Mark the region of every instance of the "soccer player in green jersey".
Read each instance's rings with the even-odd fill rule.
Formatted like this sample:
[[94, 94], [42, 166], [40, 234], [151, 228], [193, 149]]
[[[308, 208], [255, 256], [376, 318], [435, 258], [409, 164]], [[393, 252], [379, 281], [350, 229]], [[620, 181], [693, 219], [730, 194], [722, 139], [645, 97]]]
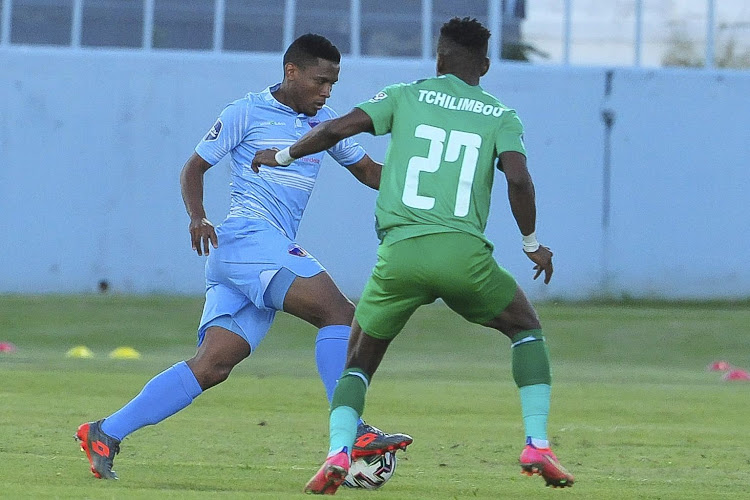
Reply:
[[524, 474], [540, 474], [549, 486], [571, 486], [575, 478], [563, 468], [549, 447], [547, 432], [551, 380], [548, 352], [537, 313], [513, 277], [493, 260], [491, 243], [484, 235], [496, 162], [506, 176], [511, 209], [522, 236], [524, 252], [534, 262], [535, 280], [544, 272], [544, 282], [548, 284], [553, 273], [552, 252], [537, 242], [535, 234], [536, 216], [534, 187], [526, 165], [522, 123], [516, 114], [479, 86], [480, 78], [490, 69], [487, 54], [489, 31], [475, 19], [455, 17], [441, 27], [437, 53], [437, 77], [388, 87], [347, 114], [317, 126], [287, 149], [260, 151], [253, 160], [253, 170], [260, 165], [283, 166], [358, 133], [391, 134], [376, 205], [376, 222], [379, 239], [378, 260], [357, 306], [348, 349], [347, 365], [335, 389], [330, 415], [330, 445], [328, 459], [305, 487], [306, 492], [333, 494], [347, 475], [358, 417], [363, 413], [366, 390], [388, 347], [416, 309], [439, 298], [467, 320], [499, 330], [511, 340], [513, 377], [519, 388], [526, 440], [519, 462]]

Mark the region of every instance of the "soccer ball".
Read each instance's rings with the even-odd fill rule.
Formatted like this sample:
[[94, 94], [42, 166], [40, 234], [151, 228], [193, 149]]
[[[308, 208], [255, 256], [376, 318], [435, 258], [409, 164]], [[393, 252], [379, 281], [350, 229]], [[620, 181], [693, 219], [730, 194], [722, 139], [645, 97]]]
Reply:
[[375, 489], [379, 488], [387, 482], [393, 475], [396, 468], [397, 460], [395, 452], [386, 452], [385, 454], [368, 456], [355, 460], [351, 465], [349, 472], [345, 479], [344, 485], [351, 488]]

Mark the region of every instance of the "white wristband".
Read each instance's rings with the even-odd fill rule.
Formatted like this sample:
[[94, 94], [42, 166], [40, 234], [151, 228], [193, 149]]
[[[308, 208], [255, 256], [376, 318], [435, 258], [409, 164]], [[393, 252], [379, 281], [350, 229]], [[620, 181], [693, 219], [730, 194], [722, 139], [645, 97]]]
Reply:
[[291, 164], [295, 159], [290, 154], [290, 147], [287, 147], [278, 151], [275, 155], [275, 159], [278, 164], [282, 166], [287, 166]]
[[537, 241], [535, 232], [533, 232], [529, 235], [522, 235], [523, 245], [523, 250], [528, 253], [532, 253], [538, 250], [540, 246], [539, 242]]

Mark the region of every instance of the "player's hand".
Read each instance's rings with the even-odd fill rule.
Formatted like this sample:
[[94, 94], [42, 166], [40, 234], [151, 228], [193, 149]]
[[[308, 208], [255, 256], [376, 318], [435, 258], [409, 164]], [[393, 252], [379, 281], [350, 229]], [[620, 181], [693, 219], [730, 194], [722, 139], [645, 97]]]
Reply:
[[534, 252], [525, 252], [529, 259], [533, 261], [535, 265], [533, 268], [536, 272], [533, 278], [536, 280], [544, 271], [544, 283], [547, 284], [550, 282], [553, 272], [552, 258], [553, 254], [548, 247], [542, 245]]
[[260, 165], [265, 165], [273, 167], [280, 166], [278, 162], [276, 161], [275, 156], [280, 149], [276, 148], [262, 150], [257, 152], [252, 161], [251, 165], [251, 169], [258, 174]]
[[210, 252], [210, 245], [214, 248], [218, 248], [218, 239], [213, 225], [207, 218], [195, 218], [190, 221], [189, 229], [191, 237], [192, 249], [196, 251], [199, 256], [205, 255], [208, 256]]

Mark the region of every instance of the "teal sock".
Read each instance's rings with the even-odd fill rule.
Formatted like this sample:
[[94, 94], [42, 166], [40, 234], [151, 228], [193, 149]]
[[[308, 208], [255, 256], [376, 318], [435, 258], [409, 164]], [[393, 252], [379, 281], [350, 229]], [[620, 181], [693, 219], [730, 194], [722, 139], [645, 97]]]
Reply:
[[356, 436], [357, 426], [364, 409], [366, 393], [369, 383], [369, 378], [362, 370], [355, 368], [348, 368], [342, 373], [336, 386], [332, 400], [329, 424], [330, 438], [329, 456], [345, 449], [350, 456]]
[[551, 388], [549, 384], [535, 384], [519, 388], [524, 425], [526, 437], [536, 439], [547, 440], [547, 422], [550, 405], [550, 396]]
[[356, 436], [357, 423], [359, 419], [359, 415], [355, 409], [347, 406], [338, 406], [331, 411], [329, 423], [330, 438], [329, 457], [343, 449], [351, 456], [351, 452]]

